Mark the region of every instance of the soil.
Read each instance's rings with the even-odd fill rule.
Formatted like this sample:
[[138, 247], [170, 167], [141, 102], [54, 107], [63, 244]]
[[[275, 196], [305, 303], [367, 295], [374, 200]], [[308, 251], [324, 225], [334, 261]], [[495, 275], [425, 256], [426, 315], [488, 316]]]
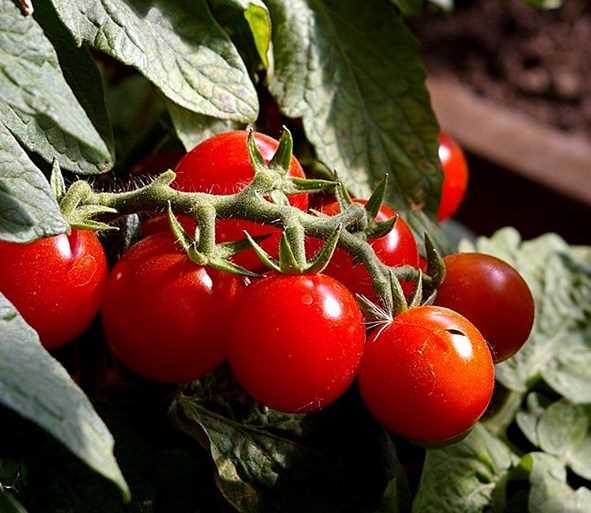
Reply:
[[539, 10], [529, 6], [525, 0], [482, 0], [478, 1], [456, 1], [456, 10], [450, 14], [429, 14], [417, 20], [415, 27], [423, 46], [423, 55], [431, 73], [452, 73], [477, 93], [559, 129], [591, 139], [591, 3], [586, 0], [564, 0], [562, 8], [553, 10]]

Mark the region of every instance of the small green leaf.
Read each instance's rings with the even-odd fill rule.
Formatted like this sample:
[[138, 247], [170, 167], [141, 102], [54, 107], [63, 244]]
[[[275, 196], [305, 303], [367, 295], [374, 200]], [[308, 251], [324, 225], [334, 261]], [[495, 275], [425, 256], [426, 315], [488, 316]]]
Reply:
[[10, 302], [0, 294], [0, 404], [16, 412], [46, 430], [90, 467], [119, 486], [125, 498], [130, 498], [129, 490], [113, 455], [114, 442], [110, 433], [93, 408], [89, 400], [71, 379], [66, 371], [42, 346], [35, 331], [27, 325]]
[[293, 140], [290, 131], [284, 126], [280, 139], [278, 147], [269, 163], [269, 167], [275, 169], [280, 170], [283, 174], [287, 175], [291, 164], [293, 151]]
[[515, 457], [506, 445], [491, 435], [482, 425], [477, 424], [471, 433], [463, 440], [443, 448], [428, 449], [419, 488], [413, 506], [413, 513], [483, 513], [490, 504], [495, 488], [503, 479], [515, 461]]
[[308, 265], [307, 272], [314, 273], [320, 273], [328, 266], [334, 254], [344, 226], [341, 223], [332, 234], [326, 240], [324, 244]]
[[381, 181], [378, 184], [369, 198], [365, 205], [365, 209], [367, 212], [370, 219], [375, 219], [378, 214], [381, 207], [384, 201], [386, 192], [388, 187], [388, 176], [387, 173]]
[[0, 121], [0, 239], [12, 242], [25, 243], [44, 237], [51, 236], [66, 232], [68, 227], [51, 192], [50, 185], [37, 167], [32, 162], [14, 137]]
[[66, 192], [66, 187], [63, 175], [60, 168], [58, 161], [54, 160], [52, 167], [52, 170], [50, 178], [50, 184], [53, 195], [56, 201], [59, 202]]
[[258, 98], [245, 66], [234, 45], [212, 16], [206, 0], [185, 1], [181, 0], [156, 0], [147, 5], [143, 0], [111, 0], [107, 3], [98, 3], [93, 0], [52, 0], [60, 18], [73, 35], [78, 44], [86, 43], [137, 69], [159, 88], [171, 101], [194, 112], [222, 119], [228, 119], [246, 123], [255, 121], [258, 114]]

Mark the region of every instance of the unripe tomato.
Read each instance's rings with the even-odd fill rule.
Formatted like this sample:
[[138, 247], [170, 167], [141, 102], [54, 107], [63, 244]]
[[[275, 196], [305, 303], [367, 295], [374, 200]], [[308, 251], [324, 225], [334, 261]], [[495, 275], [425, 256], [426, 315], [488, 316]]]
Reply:
[[94, 232], [83, 230], [74, 230], [68, 235], [64, 234], [42, 239], [26, 244], [0, 242], [0, 290], [15, 306], [26, 320], [37, 332], [43, 345], [49, 349], [57, 348], [71, 341], [82, 333], [96, 316], [101, 303], [107, 276], [107, 264], [104, 251]]
[[335, 280], [322, 274], [308, 275], [271, 275], [250, 285], [241, 296], [232, 320], [229, 353], [229, 360], [237, 380], [252, 396], [263, 404], [280, 411], [302, 413], [320, 409], [337, 399], [348, 387], [356, 375], [364, 348], [365, 336], [362, 314], [354, 298], [346, 288]]
[[533, 326], [535, 309], [533, 297], [526, 282], [514, 268], [505, 262], [493, 256], [477, 253], [460, 253], [444, 257], [446, 272], [445, 278], [437, 293], [436, 304], [455, 310], [471, 321], [480, 331], [491, 347], [496, 363], [505, 360], [517, 352], [527, 340]]
[[457, 210], [462, 202], [467, 189], [469, 173], [465, 157], [459, 145], [447, 134], [441, 132], [439, 136], [439, 158], [442, 164], [443, 178], [441, 197], [438, 214], [438, 218], [440, 222], [452, 216]]
[[359, 374], [359, 385], [362, 396], [369, 409], [388, 430], [411, 440], [428, 445], [438, 444], [457, 438], [471, 428], [486, 410], [492, 396], [494, 383], [494, 367], [492, 357], [486, 342], [476, 328], [466, 319], [457, 313], [441, 307], [424, 306], [409, 310], [399, 315], [384, 328], [375, 330], [368, 341]]
[[[369, 241], [377, 256], [386, 265], [393, 266], [410, 265], [417, 268], [419, 264], [419, 256], [416, 241], [410, 229], [404, 220], [400, 216], [391, 231], [384, 236]], [[336, 279], [347, 287], [352, 293], [364, 295], [373, 302], [378, 302], [378, 297], [366, 268], [361, 262], [354, 262], [352, 257], [343, 248], [337, 248], [331, 260], [324, 273]], [[380, 209], [376, 218], [377, 221], [384, 221], [395, 216], [395, 212], [387, 206], [383, 205]], [[330, 216], [340, 214], [340, 207], [337, 201], [321, 208], [322, 212]], [[312, 254], [321, 247], [322, 242], [311, 238], [307, 243], [308, 253]], [[415, 285], [411, 282], [402, 282], [403, 289], [408, 296], [414, 289]], [[364, 206], [368, 200], [355, 199], [354, 203]]]
[[[248, 156], [247, 139], [248, 131], [232, 131], [216, 135], [200, 143], [182, 158], [175, 169], [177, 176], [172, 186], [179, 190], [191, 192], [204, 192], [216, 194], [229, 194], [239, 192], [253, 179], [254, 172]], [[273, 255], [277, 255], [281, 231], [277, 228], [245, 220], [223, 219], [217, 222], [218, 230], [223, 236], [219, 241], [243, 240], [245, 229], [252, 236], [272, 235], [260, 244]], [[264, 160], [270, 161], [278, 147], [278, 141], [263, 134], [255, 133], [255, 140]], [[259, 269], [263, 266], [254, 251], [245, 251], [236, 256], [233, 260], [240, 265], [252, 269]], [[289, 196], [290, 204], [303, 210], [308, 209], [308, 195], [303, 193]], [[295, 177], [305, 177], [304, 171], [296, 158], [292, 157], [289, 174]]]
[[177, 248], [170, 233], [162, 232], [143, 239], [128, 250], [114, 267], [109, 278], [102, 313], [102, 318], [106, 339], [113, 353], [126, 367], [144, 377], [163, 382], [179, 383], [196, 379], [222, 362], [226, 355], [228, 336], [227, 327], [233, 311], [235, 300], [242, 288], [242, 280], [234, 275], [217, 271], [192, 263], [185, 254]]

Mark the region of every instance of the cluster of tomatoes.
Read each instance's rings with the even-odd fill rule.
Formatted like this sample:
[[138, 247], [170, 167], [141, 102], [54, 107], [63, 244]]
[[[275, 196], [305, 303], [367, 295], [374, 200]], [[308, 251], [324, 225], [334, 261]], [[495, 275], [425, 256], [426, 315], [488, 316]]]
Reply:
[[[447, 275], [433, 306], [411, 308], [367, 331], [355, 294], [378, 301], [367, 271], [339, 247], [323, 273], [295, 275], [268, 273], [254, 280], [196, 265], [177, 246], [165, 218], [156, 216], [143, 225], [144, 238], [129, 249], [109, 272], [101, 244], [93, 232], [77, 231], [23, 245], [0, 242], [0, 291], [16, 306], [50, 350], [77, 338], [100, 310], [105, 338], [114, 355], [130, 370], [152, 380], [173, 383], [195, 380], [227, 359], [238, 381], [257, 401], [277, 410], [302, 413], [320, 409], [340, 397], [357, 376], [361, 394], [369, 409], [392, 432], [423, 443], [440, 443], [462, 435], [480, 418], [490, 401], [494, 383], [494, 363], [510, 357], [527, 340], [533, 321], [534, 306], [530, 291], [520, 275], [505, 262], [479, 253], [446, 256]], [[252, 179], [253, 171], [248, 157], [246, 132], [229, 132], [205, 140], [179, 161], [173, 186], [180, 190], [225, 194], [237, 192]], [[440, 154], [445, 174], [440, 219], [450, 216], [458, 206], [466, 189], [467, 169], [460, 149], [442, 134]], [[377, 256], [387, 265], [422, 265], [416, 242], [406, 223], [400, 217], [388, 235], [370, 241]], [[220, 242], [242, 239], [245, 229], [252, 235], [267, 235], [262, 247], [275, 256], [282, 231], [275, 227], [237, 219], [217, 220], [217, 237]], [[261, 263], [252, 249], [237, 254], [235, 262], [253, 271], [262, 271]], [[257, 133], [256, 142], [264, 158], [270, 160], [278, 144], [274, 139]], [[306, 210], [313, 199], [305, 193], [290, 196], [291, 205]], [[328, 216], [340, 212], [337, 202], [316, 206]], [[305, 173], [294, 156], [289, 173], [302, 178]], [[396, 212], [383, 205], [377, 220], [391, 218]], [[315, 252], [322, 242], [308, 239], [307, 252]], [[180, 217], [188, 229], [195, 228], [195, 220]], [[402, 286], [409, 295], [415, 284], [407, 283]]]

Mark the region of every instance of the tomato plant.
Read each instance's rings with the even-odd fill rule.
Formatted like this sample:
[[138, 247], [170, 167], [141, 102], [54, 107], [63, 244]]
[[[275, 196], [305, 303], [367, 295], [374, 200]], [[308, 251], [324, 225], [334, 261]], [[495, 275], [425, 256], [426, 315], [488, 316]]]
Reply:
[[443, 181], [438, 216], [440, 222], [452, 216], [457, 210], [462, 202], [467, 189], [469, 173], [465, 157], [460, 147], [452, 137], [442, 131], [439, 136], [439, 157], [441, 162], [443, 173]]
[[445, 257], [446, 276], [437, 294], [436, 303], [456, 311], [468, 318], [480, 331], [491, 347], [496, 362], [504, 361], [517, 352], [525, 343], [533, 327], [535, 306], [532, 295], [526, 282], [514, 268], [505, 262], [493, 256], [477, 253], [459, 253]]
[[491, 399], [494, 385], [494, 368], [491, 354], [485, 341], [476, 328], [465, 318], [451, 310], [439, 307], [425, 306], [409, 310], [399, 315], [389, 324], [375, 331], [368, 340], [359, 375], [360, 391], [368, 407], [377, 418], [392, 432], [423, 444], [437, 444], [459, 437], [472, 427], [483, 414]]
[[176, 246], [171, 235], [165, 232], [148, 237], [134, 245], [117, 263], [111, 272], [107, 286], [102, 313], [102, 319], [107, 343], [119, 360], [131, 370], [145, 377], [159, 381], [178, 383], [196, 379], [222, 362], [226, 354], [228, 338], [227, 325], [234, 303], [242, 287], [241, 278], [193, 264]]
[[229, 352], [229, 361], [239, 383], [253, 396], [265, 405], [281, 411], [302, 413], [321, 409], [335, 400], [348, 388], [356, 374], [364, 348], [365, 336], [361, 312], [351, 293], [342, 285], [328, 276], [318, 274], [314, 275], [271, 275], [249, 286], [242, 295], [233, 316]]
[[82, 333], [96, 316], [101, 302], [107, 275], [107, 265], [105, 255], [101, 244], [93, 232], [82, 230], [73, 230], [69, 235], [65, 234], [38, 240], [28, 244], [19, 244], [0, 242], [0, 290], [19, 310], [30, 325], [37, 331], [44, 346], [49, 349], [54, 349], [70, 342]]
[[[398, 217], [392, 230], [381, 237], [369, 241], [377, 257], [385, 264], [391, 266], [409, 265], [416, 268], [419, 264], [419, 256], [416, 241], [409, 227], [402, 218]], [[374, 302], [380, 302], [373, 286], [371, 278], [363, 264], [355, 261], [349, 253], [339, 248], [335, 252], [331, 261], [324, 272], [342, 283], [353, 293], [363, 295]], [[397, 213], [389, 207], [383, 204], [376, 217], [376, 221], [385, 221], [397, 215]], [[321, 212], [331, 216], [340, 213], [340, 208], [338, 202], [333, 202], [321, 208]], [[320, 242], [311, 238], [308, 242], [308, 250], [311, 254], [320, 247]], [[403, 281], [401, 284], [405, 293], [410, 294], [414, 288], [413, 283]], [[367, 200], [355, 199], [354, 204], [365, 205]]]

